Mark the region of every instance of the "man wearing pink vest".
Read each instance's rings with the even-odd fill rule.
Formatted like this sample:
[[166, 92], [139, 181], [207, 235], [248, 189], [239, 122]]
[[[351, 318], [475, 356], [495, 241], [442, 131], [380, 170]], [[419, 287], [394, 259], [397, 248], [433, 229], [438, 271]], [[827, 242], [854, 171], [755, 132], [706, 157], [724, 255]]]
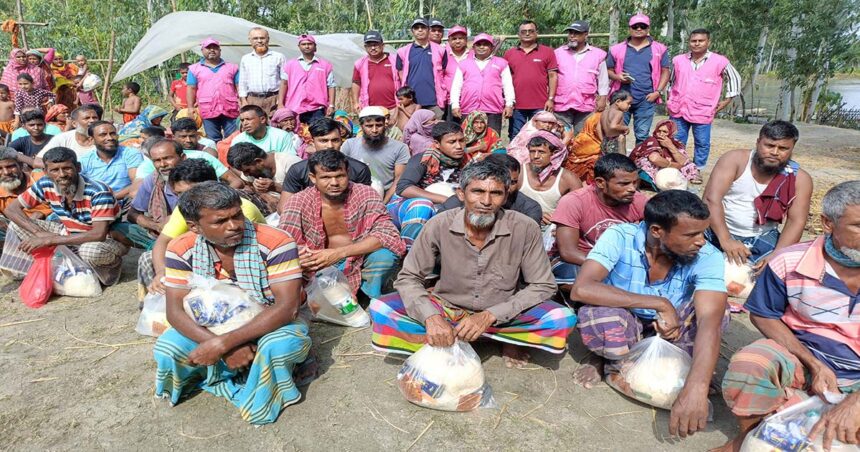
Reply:
[[401, 86], [399, 76], [397, 72], [395, 56], [384, 52], [384, 41], [380, 31], [370, 30], [364, 36], [364, 45], [367, 55], [361, 58], [355, 63], [352, 82], [352, 97], [355, 111], [359, 111], [369, 106], [381, 106], [393, 111], [397, 106], [396, 91]]
[[489, 126], [501, 134], [502, 114], [507, 118], [511, 117], [515, 100], [514, 88], [510, 69], [506, 60], [492, 55], [494, 48], [493, 36], [483, 33], [476, 37], [473, 43], [473, 55], [460, 62], [452, 84], [451, 97], [452, 116], [460, 118], [477, 110], [487, 114]]
[[[667, 104], [667, 109], [671, 119], [677, 124], [676, 139], [686, 145], [690, 127], [693, 131], [695, 149], [694, 162], [700, 169], [706, 166], [709, 154], [711, 125], [716, 113], [724, 108], [740, 93], [741, 85], [740, 75], [726, 57], [708, 50], [710, 42], [710, 32], [705, 29], [696, 29], [691, 32], [689, 39], [689, 48], [690, 52], [674, 57], [672, 61], [673, 71], [670, 95]], [[724, 98], [720, 101], [724, 80], [727, 84]]]
[[403, 83], [412, 87], [416, 94], [416, 103], [423, 108], [433, 111], [438, 119], [442, 117], [447, 95], [445, 80], [445, 72], [448, 60], [445, 48], [429, 40], [429, 21], [425, 18], [416, 18], [412, 24], [411, 29], [415, 42], [404, 46], [397, 50], [396, 68], [400, 73], [400, 78]]
[[301, 122], [307, 124], [319, 118], [332, 115], [334, 111], [335, 95], [335, 82], [331, 63], [315, 55], [317, 49], [315, 39], [312, 35], [303, 34], [298, 37], [298, 46], [301, 53], [301, 57], [287, 60], [282, 69], [278, 108], [286, 108], [298, 114]]
[[609, 82], [606, 65], [606, 51], [590, 46], [587, 41], [589, 30], [589, 23], [581, 20], [574, 22], [564, 30], [568, 32], [568, 42], [555, 50], [558, 67], [558, 88], [556, 92], [554, 107], [556, 113], [572, 124], [576, 133], [580, 132], [586, 118], [595, 111], [602, 112], [606, 106], [606, 99], [609, 92]]
[[204, 58], [189, 67], [189, 72], [187, 78], [187, 98], [189, 106], [197, 104], [207, 138], [217, 142], [237, 131], [236, 119], [239, 114], [239, 102], [237, 88], [239, 80], [239, 70], [237, 65], [225, 62], [221, 57], [220, 42], [211, 38], [207, 38], [201, 42], [201, 49]]
[[445, 48], [447, 55], [447, 65], [445, 71], [446, 101], [447, 107], [445, 117], [445, 121], [459, 122], [459, 119], [454, 117], [451, 113], [450, 94], [454, 78], [460, 62], [466, 59], [470, 54], [467, 44], [468, 33], [466, 28], [459, 25], [455, 25], [448, 30], [448, 42]]
[[663, 93], [668, 83], [670, 74], [670, 61], [666, 46], [650, 37], [650, 17], [639, 12], [629, 19], [630, 35], [626, 40], [610, 47], [607, 59], [608, 75], [612, 82], [610, 92], [621, 90], [629, 91], [633, 98], [633, 103], [629, 111], [624, 114], [625, 123], [629, 124], [631, 114], [634, 121], [634, 129], [637, 145], [649, 137], [656, 104], [662, 102]]

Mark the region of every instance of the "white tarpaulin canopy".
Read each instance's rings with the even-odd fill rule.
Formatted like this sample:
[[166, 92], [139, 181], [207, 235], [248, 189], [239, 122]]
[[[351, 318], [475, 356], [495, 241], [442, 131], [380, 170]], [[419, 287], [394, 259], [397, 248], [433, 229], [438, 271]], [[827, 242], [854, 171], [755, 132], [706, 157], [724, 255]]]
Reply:
[[[199, 43], [208, 37], [218, 40], [222, 45], [222, 59], [238, 64], [243, 55], [252, 51], [248, 42], [248, 33], [251, 28], [259, 25], [243, 19], [215, 13], [203, 12], [175, 12], [165, 16], [154, 24], [136, 46], [128, 58], [119, 70], [113, 82], [125, 79], [157, 65], [185, 51], [192, 51], [200, 55]], [[332, 63], [337, 84], [343, 88], [351, 85], [353, 65], [365, 53], [361, 34], [339, 33], [315, 36], [317, 44], [317, 54]], [[266, 27], [262, 27], [269, 31], [271, 49], [282, 53], [287, 58], [297, 58], [300, 54], [297, 45], [297, 36]]]

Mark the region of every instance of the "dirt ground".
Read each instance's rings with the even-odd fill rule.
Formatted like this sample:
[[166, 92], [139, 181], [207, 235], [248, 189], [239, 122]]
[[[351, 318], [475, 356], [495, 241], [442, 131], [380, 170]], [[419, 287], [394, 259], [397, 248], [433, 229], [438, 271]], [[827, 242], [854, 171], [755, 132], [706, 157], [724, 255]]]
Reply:
[[[668, 438], [666, 413], [624, 398], [603, 383], [590, 391], [572, 384], [572, 373], [585, 353], [574, 332], [570, 353], [559, 356], [536, 352], [532, 366], [522, 370], [505, 370], [497, 348], [490, 344], [477, 347], [500, 408], [467, 413], [444, 413], [416, 407], [403, 400], [393, 381], [403, 359], [371, 354], [368, 331], [316, 324], [311, 332], [322, 366], [322, 376], [303, 390], [303, 402], [287, 408], [275, 424], [258, 428], [246, 424], [232, 405], [209, 394], [198, 394], [173, 407], [153, 397], [154, 366], [151, 339], [133, 332], [138, 316], [134, 277], [137, 252], [127, 258], [122, 283], [108, 289], [97, 299], [56, 298], [39, 311], [23, 307], [14, 291], [0, 298], [0, 366], [3, 370], [0, 388], [0, 443], [4, 450], [343, 450], [571, 450], [606, 451], [704, 450], [721, 444], [736, 431], [721, 397], [711, 397], [716, 413], [707, 431], [681, 441]], [[801, 126], [801, 138], [795, 157], [813, 176], [819, 196], [835, 182], [860, 176], [860, 132], [817, 126]], [[736, 147], [753, 147], [759, 126], [717, 121], [713, 134], [715, 155]], [[724, 372], [727, 358], [740, 347], [759, 337], [744, 315], [736, 315], [724, 339], [717, 374]]]

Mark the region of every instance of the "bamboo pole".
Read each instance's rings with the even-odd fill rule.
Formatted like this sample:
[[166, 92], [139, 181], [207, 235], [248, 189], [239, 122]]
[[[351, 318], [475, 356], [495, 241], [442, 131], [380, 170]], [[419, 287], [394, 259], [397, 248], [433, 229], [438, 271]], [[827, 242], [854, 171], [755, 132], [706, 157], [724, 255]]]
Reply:
[[[19, 25], [24, 25], [23, 9], [22, 4], [22, 0], [16, 0], [16, 5]], [[20, 26], [21, 40], [24, 48], [29, 48], [26, 37], [25, 26]]]
[[[107, 71], [104, 75], [104, 83], [102, 95], [102, 101], [104, 102], [109, 100], [108, 96], [111, 82], [115, 48], [116, 36], [115, 30], [111, 29], [111, 38], [109, 50], [108, 63]], [[113, 106], [108, 102], [107, 104], [109, 109]]]

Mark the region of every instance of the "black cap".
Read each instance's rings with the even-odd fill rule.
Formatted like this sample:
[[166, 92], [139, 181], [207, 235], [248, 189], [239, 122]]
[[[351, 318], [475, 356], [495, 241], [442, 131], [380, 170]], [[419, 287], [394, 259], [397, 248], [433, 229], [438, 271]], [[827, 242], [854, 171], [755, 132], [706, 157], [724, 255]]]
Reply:
[[588, 32], [589, 30], [589, 23], [583, 20], [575, 21], [565, 29], [565, 31]]
[[441, 20], [434, 18], [429, 20], [430, 27], [436, 27], [436, 26], [444, 28], [444, 26]]
[[384, 42], [383, 37], [379, 31], [375, 30], [370, 30], [365, 33], [363, 40], [364, 43], [375, 42], [382, 43]]
[[414, 20], [410, 28], [413, 28], [418, 25], [423, 25], [429, 28], [430, 25], [428, 19], [424, 17], [419, 17]]

